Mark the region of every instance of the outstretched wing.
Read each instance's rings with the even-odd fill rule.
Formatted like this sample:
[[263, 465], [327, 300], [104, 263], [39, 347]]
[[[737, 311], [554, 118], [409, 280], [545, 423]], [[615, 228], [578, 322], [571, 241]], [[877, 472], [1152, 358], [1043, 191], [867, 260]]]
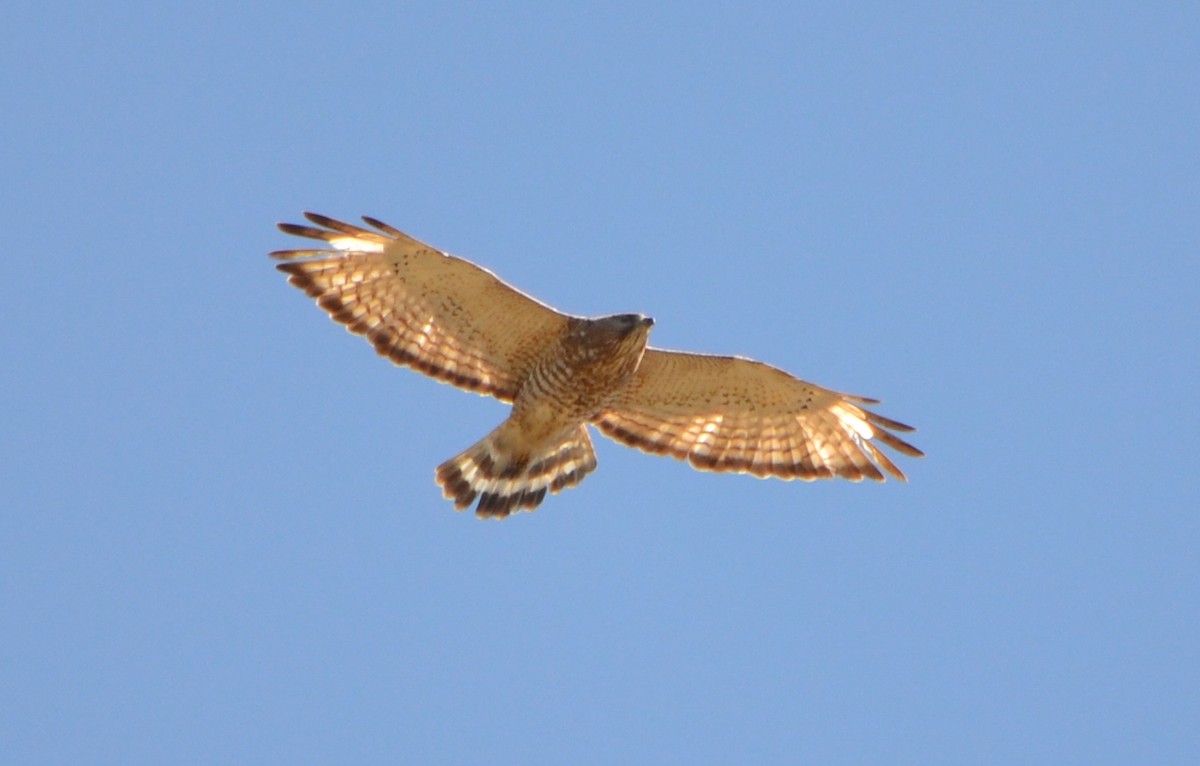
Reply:
[[363, 218], [376, 232], [312, 213], [304, 215], [314, 226], [280, 223], [279, 228], [285, 233], [323, 241], [334, 249], [280, 250], [270, 256], [285, 261], [276, 268], [289, 275], [289, 282], [317, 300], [317, 304], [351, 332], [366, 337], [380, 355], [457, 386], [508, 401], [513, 400], [525, 376], [544, 349], [565, 330], [568, 317], [513, 288], [488, 271], [462, 259], [443, 253], [373, 218]]
[[877, 447], [877, 441], [909, 456], [920, 457], [923, 453], [889, 431], [910, 431], [914, 429], [860, 407], [878, 401], [836, 392], [800, 380], [780, 370], [749, 359], [648, 349], [633, 379], [593, 421], [604, 434], [620, 442], [654, 454], [666, 454], [687, 461], [701, 470], [740, 472], [808, 481], [837, 476], [858, 482], [864, 478], [884, 481], [880, 468], [902, 481], [905, 474]]

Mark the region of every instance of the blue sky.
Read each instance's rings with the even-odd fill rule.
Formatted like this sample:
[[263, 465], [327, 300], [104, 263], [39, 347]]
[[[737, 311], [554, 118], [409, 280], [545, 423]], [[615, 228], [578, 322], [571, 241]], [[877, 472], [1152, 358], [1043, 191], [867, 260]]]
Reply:
[[[1200, 317], [1200, 11], [1193, 3], [795, 4], [94, 4], [49, 2], [10, 11], [1, 59], [0, 168], [9, 321], [0, 325], [0, 628], [0, 739], [11, 763], [1195, 763], [1200, 756], [1200, 483], [1194, 457]], [[506, 408], [389, 365], [330, 321], [271, 268], [266, 252], [292, 244], [273, 227], [307, 208], [343, 218], [368, 213], [485, 266], [551, 305], [582, 315], [636, 310], [656, 317], [655, 345], [760, 358], [822, 385], [883, 398], [882, 414], [919, 426], [908, 485], [801, 484], [704, 474], [597, 439], [600, 470], [535, 513], [492, 524], [453, 511], [433, 482], [433, 467], [492, 429]]]

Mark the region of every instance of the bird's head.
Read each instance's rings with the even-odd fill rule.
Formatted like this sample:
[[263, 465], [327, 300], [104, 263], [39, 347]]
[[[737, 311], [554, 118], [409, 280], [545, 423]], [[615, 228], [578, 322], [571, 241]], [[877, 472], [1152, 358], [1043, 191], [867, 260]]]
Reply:
[[604, 364], [601, 360], [623, 360], [632, 365], [630, 369], [635, 368], [647, 343], [650, 328], [653, 324], [652, 318], [639, 314], [617, 314], [598, 318], [574, 320], [569, 342], [583, 358]]
[[636, 331], [643, 330], [648, 333], [649, 329], [654, 323], [653, 319], [642, 314], [631, 313], [629, 314], [618, 314], [600, 318], [595, 322], [609, 326], [616, 332], [622, 334], [628, 334]]

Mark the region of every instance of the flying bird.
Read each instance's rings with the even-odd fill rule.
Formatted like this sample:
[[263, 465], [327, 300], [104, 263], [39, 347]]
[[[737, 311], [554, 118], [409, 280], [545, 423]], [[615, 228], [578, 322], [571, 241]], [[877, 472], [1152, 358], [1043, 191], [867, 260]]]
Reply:
[[515, 289], [484, 268], [433, 248], [374, 218], [362, 217], [370, 229], [305, 212], [309, 225], [279, 223], [282, 232], [322, 242], [326, 247], [272, 251], [291, 284], [304, 291], [349, 332], [365, 337], [380, 355], [444, 382], [513, 404], [508, 418], [477, 443], [436, 467], [436, 481], [459, 511], [477, 501], [478, 516], [497, 518], [539, 506], [547, 495], [576, 485], [598, 466], [587, 424], [619, 442], [652, 454], [669, 455], [703, 470], [808, 481], [824, 478], [885, 481], [884, 472], [905, 481], [905, 475], [878, 445], [918, 458], [924, 453], [894, 434], [915, 429], [864, 408], [879, 401], [834, 391], [798, 379], [781, 370], [747, 358], [663, 350], [646, 345], [653, 320], [638, 313], [589, 318], [564, 314]]

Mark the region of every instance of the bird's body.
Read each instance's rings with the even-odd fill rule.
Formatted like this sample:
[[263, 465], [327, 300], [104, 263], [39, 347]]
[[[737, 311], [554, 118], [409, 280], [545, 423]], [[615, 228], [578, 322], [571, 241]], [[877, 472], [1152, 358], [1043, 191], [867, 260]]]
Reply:
[[480, 495], [479, 513], [504, 517], [514, 508], [533, 508], [542, 501], [548, 488], [553, 493], [578, 483], [596, 467], [596, 459], [585, 424], [601, 412], [614, 393], [626, 385], [642, 359], [652, 321], [640, 315], [618, 315], [597, 319], [571, 318], [568, 331], [538, 359], [516, 397], [510, 417], [481, 442], [438, 467], [437, 479], [458, 508], [465, 508]]
[[364, 219], [376, 232], [313, 214], [305, 216], [321, 228], [280, 223], [283, 232], [328, 242], [334, 249], [275, 251], [272, 255], [285, 261], [278, 268], [351, 332], [365, 336], [381, 355], [454, 385], [513, 403], [511, 415], [481, 441], [439, 466], [435, 477], [460, 510], [479, 498], [478, 515], [503, 518], [515, 510], [536, 508], [546, 495], [577, 484], [597, 466], [587, 427], [590, 422], [613, 439], [655, 454], [669, 454], [702, 469], [806, 480], [834, 477], [883, 480], [881, 469], [902, 480], [905, 476], [872, 441], [877, 440], [908, 456], [922, 453], [887, 430], [913, 430], [858, 406], [876, 401], [830, 391], [753, 360], [660, 350], [646, 346], [652, 319], [634, 313], [591, 319], [562, 314], [514, 289], [484, 269], [434, 249], [375, 219]]

